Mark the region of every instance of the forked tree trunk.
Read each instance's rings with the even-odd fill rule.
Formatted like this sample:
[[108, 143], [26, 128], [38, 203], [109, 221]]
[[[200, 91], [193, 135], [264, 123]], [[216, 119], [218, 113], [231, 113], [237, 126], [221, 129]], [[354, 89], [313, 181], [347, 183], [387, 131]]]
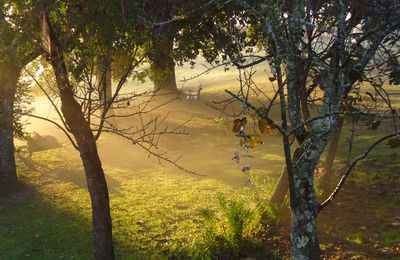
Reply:
[[17, 183], [16, 167], [14, 153], [14, 128], [13, 124], [14, 112], [14, 104], [15, 96], [18, 80], [20, 75], [21, 69], [16, 67], [12, 64], [8, 63], [0, 63], [0, 194], [5, 194], [11, 191]]
[[107, 184], [98, 153], [95, 139], [89, 124], [85, 119], [79, 103], [75, 100], [72, 86], [69, 79], [63, 55], [63, 51], [51, 28], [47, 12], [42, 16], [43, 42], [43, 48], [48, 54], [56, 77], [56, 81], [61, 100], [61, 109], [67, 125], [74, 136], [76, 140], [85, 171], [86, 179], [90, 195], [92, 210], [92, 220], [94, 239], [94, 259], [115, 259], [112, 237], [112, 227], [109, 203], [109, 197]]
[[[282, 171], [277, 185], [272, 196], [271, 195], [270, 203], [273, 204], [281, 204], [283, 203], [289, 188], [288, 178], [287, 173], [286, 166]], [[309, 119], [310, 118], [310, 114], [307, 101], [306, 88], [306, 80], [304, 79], [300, 80], [299, 78], [299, 85], [298, 83], [299, 93], [299, 105], [301, 108], [302, 115], [305, 120]], [[304, 125], [308, 129], [312, 126], [308, 125]]]
[[173, 53], [173, 40], [168, 37], [162, 37], [162, 38], [154, 40], [154, 44], [153, 49], [149, 55], [149, 58], [151, 62], [151, 73], [150, 77], [154, 84], [154, 91], [158, 91], [160, 90], [173, 93], [178, 91], [176, 83], [175, 68], [175, 63], [172, 55]]

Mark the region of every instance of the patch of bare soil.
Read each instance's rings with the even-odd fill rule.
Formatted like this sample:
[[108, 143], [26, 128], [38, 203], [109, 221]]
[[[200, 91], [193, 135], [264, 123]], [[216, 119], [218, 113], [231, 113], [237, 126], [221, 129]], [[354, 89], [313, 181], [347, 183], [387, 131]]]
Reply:
[[[346, 186], [337, 197], [320, 215], [318, 221], [321, 243], [325, 245], [324, 256], [328, 259], [346, 259], [359, 256], [363, 259], [400, 259], [400, 244], [394, 241], [400, 237], [400, 186], [396, 177], [392, 177], [374, 184], [366, 186], [362, 188], [351, 185]], [[388, 241], [386, 237], [394, 237]]]
[[[322, 259], [400, 259], [400, 245], [394, 241], [385, 242], [384, 238], [384, 234], [400, 237], [400, 186], [397, 180], [393, 177], [378, 184], [370, 185], [364, 188], [360, 188], [353, 185], [347, 185], [327, 208], [322, 211], [318, 217], [318, 222], [319, 238], [321, 246]], [[272, 229], [270, 234], [266, 234], [265, 248], [274, 255], [284, 259], [290, 259], [290, 224], [288, 221], [283, 227]]]

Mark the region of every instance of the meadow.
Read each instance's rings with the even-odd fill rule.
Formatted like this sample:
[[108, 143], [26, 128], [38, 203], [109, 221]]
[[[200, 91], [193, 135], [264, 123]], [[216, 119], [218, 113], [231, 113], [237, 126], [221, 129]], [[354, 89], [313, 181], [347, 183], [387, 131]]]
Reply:
[[[260, 259], [289, 257], [289, 212], [288, 207], [274, 210], [266, 210], [266, 205], [282, 170], [284, 158], [280, 138], [263, 135], [264, 143], [248, 151], [250, 156], [238, 165], [232, 159], [234, 150], [238, 145], [238, 139], [232, 132], [232, 119], [222, 117], [218, 111], [212, 107], [215, 101], [227, 99], [221, 88], [206, 88], [199, 101], [189, 101], [182, 98], [166, 105], [146, 116], [151, 117], [167, 115], [165, 124], [172, 128], [186, 122], [184, 135], [160, 137], [160, 152], [166, 152], [169, 158], [183, 157], [177, 162], [180, 166], [199, 175], [188, 173], [152, 156], [138, 146], [111, 134], [104, 134], [101, 138], [98, 147], [109, 186], [111, 211], [117, 259], [158, 259], [215, 258], [215, 245], [219, 245], [215, 235], [211, 237], [206, 235], [210, 230], [219, 228], [219, 236], [231, 239], [229, 224], [229, 215], [234, 206], [252, 208], [247, 212], [253, 212], [252, 219], [247, 221], [248, 215], [239, 215], [245, 218], [239, 239], [250, 238], [258, 243], [251, 244], [258, 249], [245, 255], [247, 244], [227, 243], [231, 246], [240, 246], [242, 254], [234, 256], [220, 252], [226, 259], [247, 256]], [[56, 136], [63, 144], [62, 148], [34, 153], [31, 160], [18, 160], [18, 175], [23, 184], [18, 192], [11, 198], [0, 200], [0, 259], [89, 259], [92, 253], [91, 210], [84, 174], [78, 154], [68, 143], [61, 133], [51, 126], [32, 120], [27, 130]], [[400, 253], [399, 198], [400, 190], [400, 153], [383, 144], [355, 169], [343, 192], [318, 218], [322, 252], [331, 259], [395, 259]], [[385, 125], [377, 130], [360, 135], [352, 150], [354, 155], [362, 151], [379, 135], [385, 133]], [[350, 134], [350, 128], [346, 127], [341, 139], [339, 154], [335, 162], [337, 173], [333, 178], [337, 180], [347, 155], [347, 138]], [[251, 173], [241, 173], [241, 163], [251, 164]], [[217, 216], [218, 221], [208, 221], [206, 215], [211, 212]], [[126, 119], [118, 119], [120, 125], [133, 123]], [[37, 113], [45, 112], [49, 108], [37, 106]], [[271, 116], [276, 116], [278, 112], [274, 109]], [[128, 113], [124, 110], [116, 113]]]

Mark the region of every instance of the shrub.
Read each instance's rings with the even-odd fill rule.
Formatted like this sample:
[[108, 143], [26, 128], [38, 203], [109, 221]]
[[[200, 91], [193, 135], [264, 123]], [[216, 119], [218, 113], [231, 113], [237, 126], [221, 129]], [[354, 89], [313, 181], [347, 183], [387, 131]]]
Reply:
[[228, 200], [221, 195], [219, 198], [219, 207], [217, 212], [213, 212], [209, 210], [202, 210], [202, 216], [205, 221], [205, 230], [200, 243], [199, 249], [210, 254], [236, 256], [260, 245], [261, 239], [260, 233], [263, 229], [261, 218], [262, 218], [262, 211], [255, 203], [249, 204], [241, 199], [236, 199]]
[[232, 199], [228, 199], [222, 195], [219, 196], [218, 210], [212, 211], [208, 209], [201, 212], [201, 215], [204, 220], [204, 231], [201, 238], [195, 246], [197, 252], [203, 255], [218, 257], [237, 257], [241, 255], [245, 255], [251, 251], [253, 251], [261, 246], [263, 239], [263, 235], [267, 233], [271, 225], [277, 225], [289, 217], [288, 199], [281, 205], [269, 205], [268, 201], [271, 194], [272, 182], [265, 182], [261, 184], [256, 184], [251, 188], [245, 189], [244, 192]]

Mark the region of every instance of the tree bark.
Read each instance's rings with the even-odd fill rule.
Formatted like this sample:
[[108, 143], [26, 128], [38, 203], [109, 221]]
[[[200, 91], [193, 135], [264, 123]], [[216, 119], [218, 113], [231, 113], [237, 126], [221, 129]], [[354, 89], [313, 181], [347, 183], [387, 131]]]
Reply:
[[15, 96], [18, 80], [20, 75], [21, 69], [16, 67], [12, 64], [8, 63], [0, 63], [0, 194], [6, 194], [12, 190], [16, 186], [17, 182], [16, 166], [14, 152], [14, 127], [13, 123], [14, 115], [14, 104]]
[[[316, 207], [316, 199], [306, 199], [305, 197], [312, 194], [314, 192], [308, 192], [303, 195], [299, 193], [293, 196], [303, 197], [305, 199], [300, 200], [298, 205], [292, 208], [291, 240], [292, 250], [292, 259], [320, 259], [320, 252], [319, 243], [317, 235], [316, 219], [316, 215], [315, 211]], [[299, 183], [300, 186], [309, 186], [310, 184], [308, 180], [304, 180]]]
[[[320, 249], [317, 235], [316, 220], [318, 212], [318, 204], [314, 188], [314, 170], [318, 162], [320, 156], [323, 150], [320, 146], [323, 147], [327, 140], [315, 141], [313, 137], [305, 141], [304, 145], [306, 145], [295, 150], [293, 157], [293, 161], [298, 163], [293, 168], [293, 183], [288, 184], [292, 186], [290, 195], [292, 215], [291, 232], [292, 259], [320, 259]], [[306, 149], [303, 147], [309, 147]]]
[[109, 196], [107, 184], [98, 153], [95, 141], [91, 130], [81, 137], [87, 142], [82, 140], [78, 141], [80, 155], [84, 166], [88, 188], [90, 194], [92, 210], [92, 220], [94, 240], [94, 259], [115, 259], [112, 237], [112, 224], [109, 203]]
[[56, 83], [60, 94], [61, 102], [61, 110], [71, 133], [72, 133], [76, 140], [85, 171], [86, 179], [90, 195], [92, 210], [92, 220], [94, 240], [94, 259], [115, 259], [112, 236], [112, 226], [109, 203], [109, 198], [108, 189], [104, 173], [98, 153], [95, 139], [89, 124], [86, 120], [79, 104], [75, 99], [72, 86], [69, 79], [63, 55], [63, 51], [59, 44], [58, 40], [54, 34], [50, 25], [48, 14], [45, 12], [42, 18], [43, 42], [43, 48], [48, 53], [56, 78]]
[[285, 166], [282, 170], [282, 172], [278, 181], [277, 187], [275, 189], [273, 194], [270, 199], [270, 204], [281, 204], [283, 203], [287, 193], [289, 186], [287, 172], [287, 170]]
[[149, 58], [151, 62], [151, 73], [150, 77], [154, 84], [154, 91], [160, 91], [160, 90], [168, 92], [178, 92], [176, 81], [175, 70], [175, 63], [173, 57], [173, 38], [163, 36], [159, 38], [154, 37], [153, 43], [154, 43], [153, 49], [149, 55]]

